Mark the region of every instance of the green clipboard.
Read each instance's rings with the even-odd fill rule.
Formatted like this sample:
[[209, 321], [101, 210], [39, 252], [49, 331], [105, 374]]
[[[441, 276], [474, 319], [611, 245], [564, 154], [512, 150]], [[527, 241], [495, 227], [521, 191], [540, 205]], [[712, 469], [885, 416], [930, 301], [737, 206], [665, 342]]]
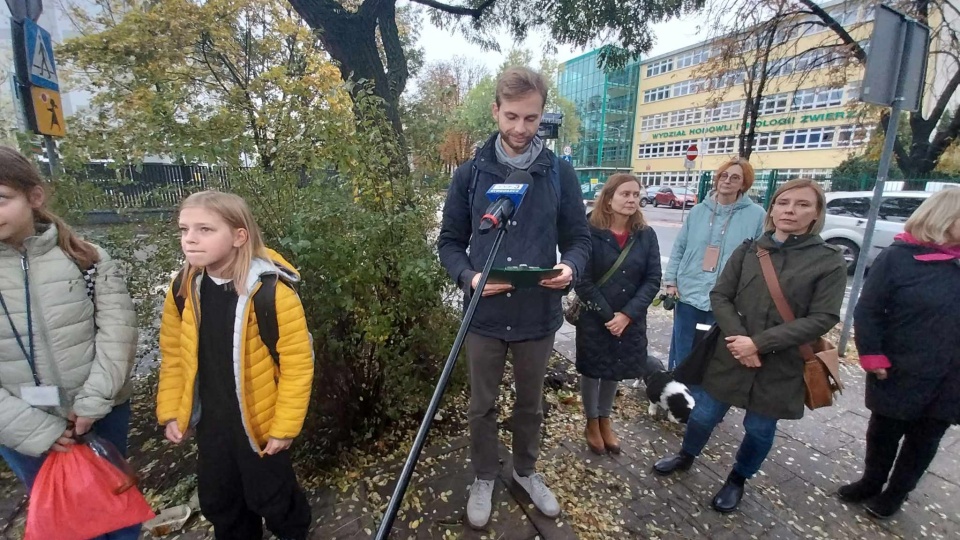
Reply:
[[495, 268], [491, 269], [488, 279], [488, 283], [509, 284], [517, 288], [527, 288], [539, 286], [541, 280], [558, 276], [562, 273], [562, 269], [533, 267], [522, 265], [520, 266], [510, 266], [502, 268]]

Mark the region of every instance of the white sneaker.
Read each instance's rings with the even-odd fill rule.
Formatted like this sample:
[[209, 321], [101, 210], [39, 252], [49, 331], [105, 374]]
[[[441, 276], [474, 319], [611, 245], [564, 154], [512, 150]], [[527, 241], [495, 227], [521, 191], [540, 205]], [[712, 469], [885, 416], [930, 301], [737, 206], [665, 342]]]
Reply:
[[470, 526], [476, 529], [481, 529], [487, 526], [491, 513], [492, 503], [492, 496], [494, 488], [494, 480], [482, 480], [477, 478], [470, 488], [470, 493], [467, 505], [467, 516]]
[[528, 477], [521, 477], [514, 469], [513, 476], [514, 480], [527, 492], [536, 508], [547, 517], [554, 518], [560, 515], [561, 509], [556, 498], [550, 490], [545, 484], [543, 476], [538, 472]]

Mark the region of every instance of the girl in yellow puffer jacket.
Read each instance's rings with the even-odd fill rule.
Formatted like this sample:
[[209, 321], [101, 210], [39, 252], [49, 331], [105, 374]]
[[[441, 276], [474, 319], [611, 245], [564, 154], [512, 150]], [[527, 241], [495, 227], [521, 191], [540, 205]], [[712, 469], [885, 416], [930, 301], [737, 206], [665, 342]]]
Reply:
[[[289, 283], [299, 281], [299, 274], [277, 254], [265, 248], [259, 229], [244, 199], [234, 194], [206, 191], [189, 196], [180, 207], [179, 224], [186, 265], [167, 293], [160, 331], [161, 361], [157, 413], [167, 439], [178, 445], [196, 429], [199, 461], [198, 482], [200, 505], [204, 516], [213, 524], [217, 538], [260, 540], [265, 519], [267, 528], [279, 538], [305, 539], [311, 522], [310, 509], [293, 471], [288, 449], [301, 430], [309, 401], [313, 375], [312, 346], [301, 302]], [[267, 277], [275, 279], [276, 360], [262, 338], [253, 300]]]

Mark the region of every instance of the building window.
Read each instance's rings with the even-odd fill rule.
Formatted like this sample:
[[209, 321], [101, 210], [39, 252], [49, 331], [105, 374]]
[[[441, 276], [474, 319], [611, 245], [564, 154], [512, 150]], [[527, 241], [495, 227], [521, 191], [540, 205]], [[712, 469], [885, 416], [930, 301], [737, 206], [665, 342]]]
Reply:
[[682, 81], [674, 84], [671, 93], [671, 97], [677, 97], [684, 96], [696, 93], [703, 89], [703, 81], [699, 80], [688, 80], [686, 81]]
[[794, 60], [791, 58], [781, 58], [773, 61], [768, 65], [768, 77], [790, 76], [794, 71]]
[[799, 90], [794, 94], [792, 110], [806, 110], [841, 106], [843, 102], [843, 89], [821, 87], [819, 88], [814, 88]]
[[642, 117], [640, 125], [642, 131], [649, 131], [661, 129], [667, 126], [668, 113], [657, 113], [659, 114], [650, 115]]
[[761, 99], [758, 110], [758, 115], [769, 115], [783, 113], [787, 111], [789, 99], [789, 93], [780, 93], [778, 94], [763, 96]]
[[736, 145], [736, 138], [732, 136], [725, 136], [723, 137], [714, 137], [704, 139], [704, 153], [707, 155], [717, 155], [730, 154], [734, 152]]
[[836, 129], [833, 127], [826, 127], [822, 128], [811, 128], [785, 131], [783, 137], [783, 144], [782, 148], [785, 150], [796, 149], [810, 149], [829, 148], [833, 146], [834, 137]]
[[867, 127], [854, 125], [845, 125], [837, 128], [836, 147], [852, 147], [859, 146], [868, 141], [872, 133], [874, 126]]
[[706, 122], [715, 122], [742, 117], [744, 102], [743, 100], [738, 100], [722, 103], [713, 108], [706, 109], [704, 116]]
[[664, 157], [664, 150], [666, 143], [661, 142], [659, 143], [648, 143], [639, 145], [638, 150], [638, 159], [648, 159]]
[[847, 6], [842, 6], [829, 10], [828, 13], [836, 22], [845, 27], [857, 22], [857, 16], [859, 9], [859, 5], [845, 5]]
[[855, 101], [859, 101], [861, 94], [862, 81], [855, 81], [848, 84], [846, 88], [845, 100], [847, 103]]
[[671, 89], [673, 85], [667, 85], [644, 91], [644, 103], [654, 102], [670, 98], [671, 96]]
[[[791, 179], [798, 178], [804, 178], [813, 179], [820, 182], [822, 186], [826, 189], [828, 186], [826, 181], [831, 177], [832, 169], [779, 169], [778, 174], [779, 184]], [[760, 177], [760, 171], [757, 171], [757, 176]]]
[[647, 65], [646, 70], [646, 76], [651, 77], [666, 73], [673, 70], [673, 58], [657, 61]]
[[668, 127], [677, 127], [701, 123], [703, 116], [703, 110], [699, 108], [693, 108], [683, 109], [676, 111], [671, 111], [669, 114]]
[[676, 69], [681, 69], [702, 63], [709, 59], [710, 55], [709, 49], [701, 49], [699, 50], [691, 51], [678, 55], [675, 60]]
[[685, 156], [687, 148], [691, 145], [698, 142], [695, 140], [680, 140], [666, 143], [665, 156], [663, 157], [678, 157]]
[[779, 149], [781, 136], [781, 132], [768, 132], [764, 133], [756, 133], [756, 137], [754, 145], [754, 151], [774, 151]]
[[744, 82], [745, 78], [745, 71], [741, 69], [738, 69], [729, 71], [715, 78], [710, 81], [710, 87], [714, 89], [725, 88], [731, 87]]
[[676, 187], [689, 185], [693, 190], [698, 179], [696, 176], [687, 171], [645, 172], [634, 173], [635, 175], [647, 189], [654, 186]]

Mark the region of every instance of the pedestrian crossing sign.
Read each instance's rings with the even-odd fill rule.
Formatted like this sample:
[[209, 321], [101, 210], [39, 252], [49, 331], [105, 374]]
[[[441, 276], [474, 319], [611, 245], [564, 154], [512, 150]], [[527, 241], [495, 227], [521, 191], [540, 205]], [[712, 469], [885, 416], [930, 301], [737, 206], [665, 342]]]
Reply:
[[59, 84], [53, 52], [51, 34], [29, 19], [24, 19], [23, 24], [27, 67], [31, 84], [51, 90], [59, 93]]
[[58, 137], [63, 137], [66, 133], [66, 124], [59, 92], [43, 88], [36, 87], [32, 87], [31, 90], [34, 116], [36, 125], [35, 131], [40, 134]]

